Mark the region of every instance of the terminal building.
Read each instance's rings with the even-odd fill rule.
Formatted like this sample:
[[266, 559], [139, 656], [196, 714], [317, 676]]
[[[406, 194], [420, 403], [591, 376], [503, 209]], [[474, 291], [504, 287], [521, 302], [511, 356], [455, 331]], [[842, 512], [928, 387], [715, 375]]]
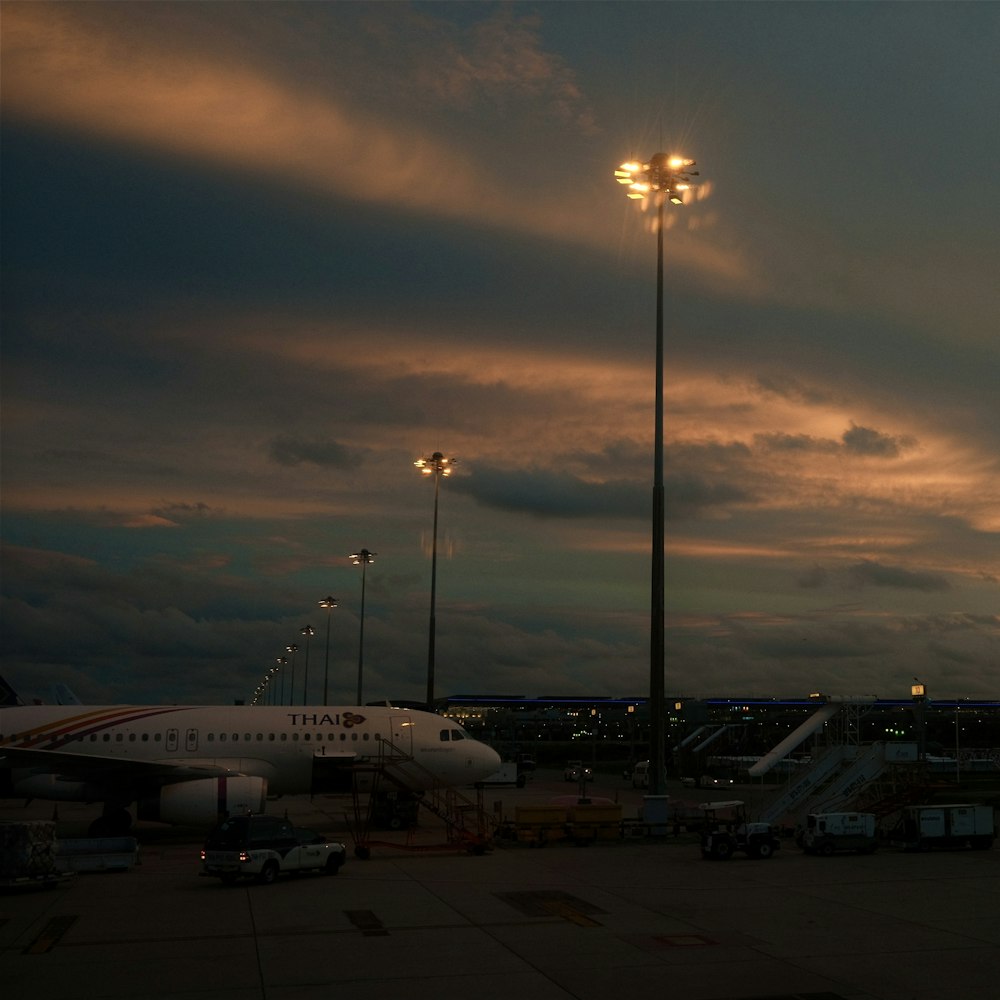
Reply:
[[[437, 702], [436, 710], [460, 722], [472, 735], [493, 745], [502, 755], [526, 754], [535, 758], [540, 766], [562, 766], [566, 757], [586, 758], [608, 766], [648, 759], [649, 697], [482, 695], [455, 695]], [[675, 776], [712, 767], [738, 767], [738, 761], [754, 760], [766, 754], [810, 717], [826, 699], [824, 695], [795, 698], [763, 697], [667, 698], [665, 705], [666, 759]], [[920, 686], [910, 698], [892, 699], [875, 698], [859, 699], [859, 706], [850, 715], [849, 730], [838, 737], [863, 745], [878, 743], [918, 744], [922, 758], [975, 770], [1000, 767], [1000, 700], [926, 698]], [[794, 752], [808, 756], [810, 743], [804, 741]]]

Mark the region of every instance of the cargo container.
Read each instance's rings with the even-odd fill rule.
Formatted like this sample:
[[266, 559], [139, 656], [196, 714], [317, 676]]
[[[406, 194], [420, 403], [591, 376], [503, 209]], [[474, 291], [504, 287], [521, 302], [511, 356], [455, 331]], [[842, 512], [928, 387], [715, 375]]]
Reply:
[[994, 811], [992, 806], [979, 804], [943, 804], [910, 806], [905, 808], [901, 822], [892, 835], [893, 844], [908, 850], [928, 850], [936, 848], [964, 848], [989, 849], [995, 837]]

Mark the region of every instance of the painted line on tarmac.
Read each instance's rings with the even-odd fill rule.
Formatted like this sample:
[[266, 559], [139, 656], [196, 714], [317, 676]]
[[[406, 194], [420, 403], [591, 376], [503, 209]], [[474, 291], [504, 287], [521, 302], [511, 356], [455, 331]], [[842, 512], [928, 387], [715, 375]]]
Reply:
[[366, 936], [388, 936], [389, 932], [378, 917], [371, 910], [350, 910], [344, 912], [348, 919]]
[[73, 925], [80, 918], [76, 915], [65, 915], [54, 917], [50, 919], [34, 942], [25, 948], [24, 954], [33, 955], [48, 953], [52, 950], [62, 937]]

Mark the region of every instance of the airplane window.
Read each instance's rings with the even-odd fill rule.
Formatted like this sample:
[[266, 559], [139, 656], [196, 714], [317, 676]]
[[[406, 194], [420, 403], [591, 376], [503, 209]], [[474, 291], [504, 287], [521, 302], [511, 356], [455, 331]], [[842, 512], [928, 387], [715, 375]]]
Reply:
[[298, 741], [299, 739], [299, 734], [297, 733], [293, 733], [292, 736], [293, 741]]
[[232, 736], [232, 741], [238, 741], [239, 739], [239, 734], [237, 733], [233, 733]]
[[97, 739], [97, 734], [93, 733], [91, 734], [90, 735], [90, 741], [94, 743]]
[[272, 742], [275, 740], [275, 735], [273, 732], [268, 734], [268, 740]]
[[136, 734], [134, 733], [130, 733], [129, 736], [129, 742], [135, 742], [136, 740]]
[[249, 733], [245, 733], [244, 736], [245, 741], [251, 741], [251, 734]]
[[158, 733], [154, 734], [154, 741], [159, 743], [162, 739], [162, 734]]
[[460, 730], [451, 730], [451, 737], [452, 741], [460, 740], [464, 739], [464, 733]]
[[283, 741], [287, 741], [287, 733], [282, 732], [280, 735], [280, 741], [285, 742]]
[[213, 742], [214, 740], [214, 734], [208, 732], [207, 737], [207, 741], [209, 742]]
[[363, 740], [368, 741], [370, 738], [370, 734], [366, 732], [363, 735]]
[[118, 742], [123, 742], [123, 734], [118, 732], [115, 736], [115, 741]]
[[352, 742], [353, 741], [357, 741], [358, 739], [358, 733], [354, 731], [351, 735]]
[[346, 733], [342, 732], [339, 735], [340, 741], [346, 741]]
[[103, 742], [109, 742], [110, 740], [110, 734], [106, 733], [104, 733], [102, 739]]
[[256, 740], [259, 741], [263, 741], [263, 734], [261, 733], [257, 733], [256, 736]]
[[219, 740], [225, 742], [227, 737], [225, 733], [221, 733], [219, 736]]
[[303, 735], [303, 739], [307, 741], [311, 740], [311, 734], [307, 732]]
[[328, 733], [327, 738], [328, 741], [332, 741], [336, 738], [334, 733], [330, 732], [332, 733]]
[[149, 734], [147, 733], [143, 733], [141, 738], [143, 743], [144, 742], [148, 742], [149, 738]]

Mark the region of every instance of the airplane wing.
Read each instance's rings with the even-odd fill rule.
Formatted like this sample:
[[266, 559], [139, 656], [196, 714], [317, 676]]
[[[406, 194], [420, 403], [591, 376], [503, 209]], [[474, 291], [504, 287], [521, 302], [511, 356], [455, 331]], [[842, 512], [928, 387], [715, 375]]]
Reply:
[[235, 776], [242, 772], [208, 762], [201, 764], [181, 764], [154, 762], [27, 748], [1, 747], [0, 752], [0, 763], [12, 767], [36, 769], [54, 774], [61, 780], [100, 783], [117, 780], [134, 781], [168, 784], [204, 778]]

